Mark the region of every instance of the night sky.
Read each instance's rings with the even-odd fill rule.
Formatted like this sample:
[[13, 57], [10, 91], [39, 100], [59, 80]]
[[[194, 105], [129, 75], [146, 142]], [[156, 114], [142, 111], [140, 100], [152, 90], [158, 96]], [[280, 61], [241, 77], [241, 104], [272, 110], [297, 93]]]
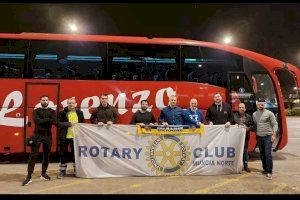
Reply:
[[239, 47], [251, 50], [300, 66], [300, 4], [245, 4], [241, 3], [237, 4], [231, 4], [227, 3], [223, 4], [213, 3], [211, 4], [197, 3], [165, 3], [157, 4], [141, 3], [87, 4], [80, 3], [74, 4], [69, 3], [63, 4], [6, 4], [0, 3], [0, 9], [1, 21], [0, 19], [1, 32], [35, 32], [66, 33], [66, 24], [73, 21], [78, 24], [80, 32], [84, 34], [95, 34], [128, 35], [141, 36], [154, 35], [158, 37], [179, 37], [198, 40], [216, 42], [221, 42], [224, 35], [229, 34], [233, 36], [233, 45]]

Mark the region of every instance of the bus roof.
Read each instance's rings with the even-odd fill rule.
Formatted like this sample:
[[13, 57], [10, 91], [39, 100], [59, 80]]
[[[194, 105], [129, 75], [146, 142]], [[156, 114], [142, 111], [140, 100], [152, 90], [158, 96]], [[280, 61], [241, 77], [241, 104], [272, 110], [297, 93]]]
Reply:
[[[51, 40], [74, 41], [104, 42], [122, 43], [141, 44], [149, 44], [172, 45], [184, 45], [197, 46], [208, 47], [222, 50], [230, 52], [241, 56], [246, 57], [259, 63], [266, 67], [267, 71], [272, 71], [276, 69], [284, 67], [284, 62], [277, 59], [266, 56], [255, 52], [240, 48], [232, 46], [219, 44], [217, 43], [200, 41], [187, 39], [177, 38], [165, 38], [132, 36], [123, 36], [101, 35], [91, 35], [69, 34], [41, 33], [29, 33], [25, 32], [20, 34], [12, 33], [0, 33], [0, 38], [9, 39], [17, 39], [40, 40]], [[294, 72], [297, 76], [300, 76], [300, 70], [293, 65], [287, 64], [288, 69]]]

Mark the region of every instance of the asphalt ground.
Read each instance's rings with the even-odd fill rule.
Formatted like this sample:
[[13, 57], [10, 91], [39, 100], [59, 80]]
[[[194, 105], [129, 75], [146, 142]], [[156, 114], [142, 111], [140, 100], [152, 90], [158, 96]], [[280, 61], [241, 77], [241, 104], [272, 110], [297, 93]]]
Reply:
[[[261, 163], [257, 152], [252, 153], [249, 165], [252, 173], [242, 172], [241, 174], [210, 176], [182, 176], [160, 177], [130, 177], [116, 178], [94, 179], [85, 179], [74, 177], [72, 170], [68, 170], [69, 175], [63, 179], [57, 179], [58, 163], [52, 163], [49, 165], [48, 172], [52, 179], [48, 181], [39, 180], [41, 166], [40, 162], [36, 165], [32, 183], [27, 186], [21, 186], [21, 182], [25, 179], [26, 175], [27, 164], [0, 164], [0, 194], [300, 194], [300, 118], [287, 118], [289, 135], [288, 145], [282, 150], [273, 153], [274, 165], [272, 180], [267, 180], [265, 175], [261, 174]], [[70, 163], [68, 168], [73, 169]]]

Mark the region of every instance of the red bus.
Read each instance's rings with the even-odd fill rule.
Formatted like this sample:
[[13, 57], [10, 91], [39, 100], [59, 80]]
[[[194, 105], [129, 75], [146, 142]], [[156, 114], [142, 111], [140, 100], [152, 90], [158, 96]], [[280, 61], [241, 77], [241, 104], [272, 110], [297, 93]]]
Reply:
[[[10, 161], [16, 158], [28, 160], [21, 156], [30, 150], [24, 143], [25, 139], [33, 133], [32, 110], [39, 105], [39, 97], [43, 94], [49, 95], [51, 101], [49, 105], [58, 111], [66, 105], [66, 100], [71, 97], [76, 97], [80, 109], [84, 112], [84, 116], [88, 123], [91, 113], [91, 109], [99, 105], [99, 96], [103, 93], [109, 93], [109, 102], [117, 108], [121, 124], [128, 124], [134, 112], [139, 108], [141, 100], [148, 99], [153, 112], [157, 118], [160, 110], [167, 105], [169, 95], [177, 93], [180, 107], [188, 108], [190, 98], [196, 98], [200, 108], [204, 114], [213, 101], [213, 96], [216, 92], [220, 92], [224, 100], [232, 105], [232, 109], [236, 111], [238, 102], [244, 102], [247, 108], [247, 112], [251, 114], [256, 110], [256, 100], [261, 97], [266, 99], [266, 107], [275, 113], [279, 124], [278, 139], [274, 144], [275, 150], [286, 147], [288, 135], [283, 96], [296, 92], [300, 84], [300, 70], [294, 66], [267, 56], [236, 47], [207, 42], [175, 38], [158, 38], [94, 35], [27, 33], [16, 34], [10, 33], [0, 33], [0, 139], [0, 147], [1, 161]], [[56, 156], [58, 150], [56, 128], [53, 128], [53, 138], [52, 153]], [[251, 133], [249, 151], [253, 151], [256, 146], [255, 134]]]

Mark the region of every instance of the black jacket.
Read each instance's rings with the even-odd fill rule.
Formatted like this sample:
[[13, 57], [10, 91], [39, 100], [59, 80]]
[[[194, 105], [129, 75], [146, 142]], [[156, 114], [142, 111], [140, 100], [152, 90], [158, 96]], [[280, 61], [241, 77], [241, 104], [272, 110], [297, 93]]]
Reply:
[[[71, 127], [71, 124], [68, 119], [67, 115], [68, 111], [69, 111], [67, 107], [65, 107], [64, 110], [59, 113], [59, 117], [58, 128], [59, 138], [60, 140], [65, 139], [66, 139], [67, 132], [69, 127]], [[84, 122], [84, 118], [83, 113], [82, 111], [76, 108], [76, 113], [78, 117], [78, 123], [82, 123]]]
[[91, 116], [90, 119], [91, 123], [94, 124], [98, 124], [98, 122], [102, 122], [106, 124], [108, 120], [109, 121], [112, 121], [114, 124], [118, 122], [118, 114], [116, 108], [110, 105], [107, 105], [107, 107], [103, 107], [101, 104], [98, 108], [93, 111]]
[[144, 113], [140, 112], [140, 110], [138, 110], [133, 116], [130, 123], [132, 125], [136, 125], [134, 124], [141, 123], [148, 124], [153, 123], [153, 125], [156, 121], [154, 116], [152, 112], [147, 111]]
[[212, 122], [213, 122], [214, 125], [219, 125], [224, 124], [227, 122], [234, 123], [232, 115], [231, 107], [227, 104], [222, 102], [222, 106], [218, 106], [214, 103], [208, 108], [205, 119], [206, 119], [207, 123]]
[[38, 108], [33, 111], [32, 117], [35, 124], [34, 134], [38, 134], [51, 136], [51, 130], [53, 124], [54, 126], [57, 122], [56, 117], [56, 111], [50, 108], [42, 109], [44, 108]]
[[[246, 122], [245, 123], [246, 127], [248, 127], [248, 129], [247, 133], [248, 133], [253, 130], [253, 127], [254, 123], [252, 118], [249, 114], [245, 113], [246, 118]], [[241, 116], [240, 116], [239, 112], [235, 112], [237, 113], [233, 113], [233, 119], [235, 124], [240, 124], [240, 120]]]

